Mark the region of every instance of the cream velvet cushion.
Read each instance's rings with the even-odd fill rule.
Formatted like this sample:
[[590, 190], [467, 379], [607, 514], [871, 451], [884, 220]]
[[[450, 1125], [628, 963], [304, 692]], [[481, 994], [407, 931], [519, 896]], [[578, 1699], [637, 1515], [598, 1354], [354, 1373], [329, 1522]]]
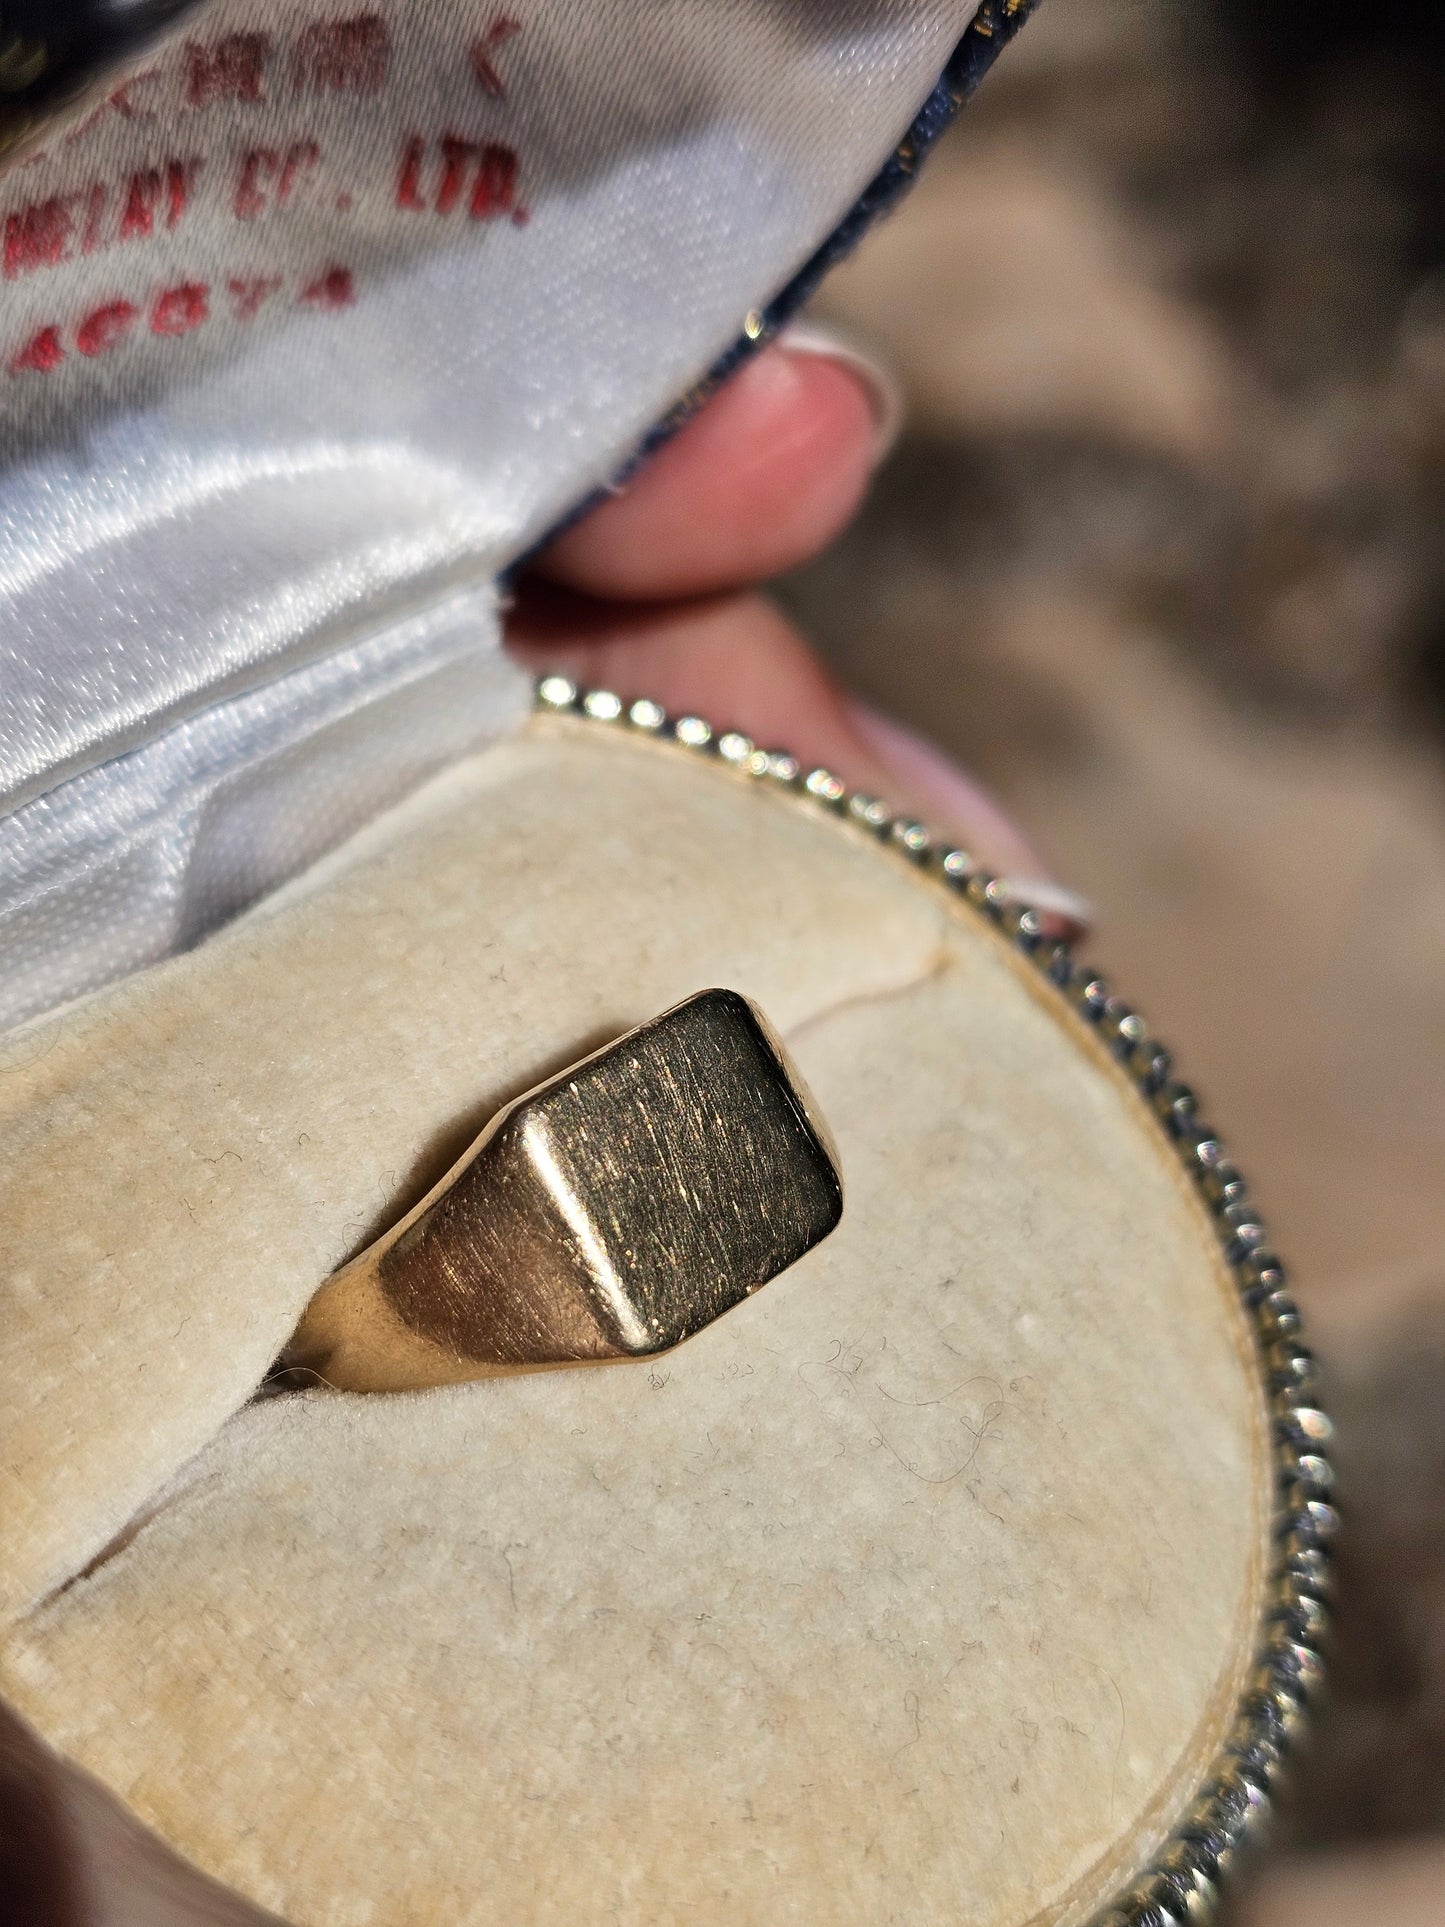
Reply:
[[[845, 823], [692, 755], [590, 725], [549, 719], [441, 777], [267, 907], [205, 946], [12, 1040], [1, 1062], [3, 1690], [38, 1729], [198, 1865], [299, 1925], [420, 1922], [1079, 1921], [1164, 1838], [1230, 1721], [1260, 1593], [1268, 1502], [1264, 1421], [1244, 1324], [1204, 1215], [1144, 1107], [1092, 1039], [979, 918]], [[751, 994], [785, 1035], [839, 1142], [848, 1197], [840, 1231], [740, 1309], [659, 1361], [396, 1396], [252, 1395], [320, 1280], [413, 1201], [502, 1100], [693, 990], [717, 983]]]

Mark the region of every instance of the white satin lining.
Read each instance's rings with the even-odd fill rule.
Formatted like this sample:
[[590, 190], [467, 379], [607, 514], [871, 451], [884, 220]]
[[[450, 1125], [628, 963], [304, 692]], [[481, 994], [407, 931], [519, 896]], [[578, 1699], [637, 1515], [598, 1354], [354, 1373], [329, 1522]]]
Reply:
[[[519, 725], [528, 705], [525, 680], [502, 659], [493, 578], [572, 504], [605, 479], [837, 225], [918, 110], [974, 8], [965, 0], [528, 0], [506, 45], [506, 96], [483, 89], [460, 51], [497, 10], [457, 0], [414, 0], [389, 16], [388, 83], [375, 97], [298, 92], [279, 52], [255, 101], [179, 111], [173, 128], [119, 115], [5, 180], [0, 207], [82, 195], [86, 179], [122, 180], [167, 150], [206, 149], [191, 208], [173, 233], [159, 221], [143, 250], [109, 247], [6, 282], [14, 331], [115, 299], [129, 275], [201, 277], [218, 292], [236, 272], [274, 271], [289, 290], [243, 326], [217, 293], [207, 326], [177, 342], [133, 322], [123, 352], [92, 360], [69, 348], [56, 373], [0, 376], [0, 418], [18, 455], [0, 474], [0, 1029], [23, 1021], [191, 944], [301, 869], [444, 762]], [[461, 127], [473, 143], [503, 137], [519, 154], [519, 217], [481, 222], [399, 207], [394, 162], [410, 133]], [[223, 190], [259, 143], [281, 153], [303, 123], [319, 154], [312, 183], [356, 186], [345, 215], [315, 197], [240, 224]], [[217, 0], [204, 14], [207, 35], [269, 33], [276, 47], [337, 11], [332, 0]], [[356, 300], [323, 313], [293, 297], [317, 263], [345, 258]], [[421, 198], [439, 199], [435, 156]]]

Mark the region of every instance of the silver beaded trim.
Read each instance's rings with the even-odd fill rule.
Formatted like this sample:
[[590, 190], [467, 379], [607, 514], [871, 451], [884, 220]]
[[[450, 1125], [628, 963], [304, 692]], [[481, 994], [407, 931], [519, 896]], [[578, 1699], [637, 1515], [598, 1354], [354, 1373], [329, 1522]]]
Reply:
[[837, 776], [690, 715], [671, 718], [653, 701], [624, 702], [608, 690], [582, 690], [558, 674], [536, 683], [536, 707], [671, 742], [802, 797], [853, 824], [950, 888], [1008, 938], [1060, 998], [1098, 1032], [1149, 1105], [1207, 1207], [1254, 1330], [1275, 1445], [1272, 1572], [1251, 1670], [1228, 1738], [1175, 1831], [1144, 1874], [1096, 1916], [1092, 1927], [1181, 1927], [1213, 1918], [1221, 1881], [1265, 1827], [1284, 1762], [1295, 1747], [1323, 1675], [1319, 1651], [1327, 1624], [1331, 1545], [1339, 1520], [1328, 1498], [1334, 1476], [1325, 1453], [1333, 1428], [1316, 1399], [1316, 1361], [1299, 1339], [1301, 1318], [1243, 1179], [1212, 1130], [1201, 1122], [1195, 1093], [1174, 1076], [1171, 1056], [1096, 971], [1076, 961], [1068, 944], [1045, 934], [1045, 917], [1012, 901], [1008, 888], [969, 856], [877, 798], [850, 790]]

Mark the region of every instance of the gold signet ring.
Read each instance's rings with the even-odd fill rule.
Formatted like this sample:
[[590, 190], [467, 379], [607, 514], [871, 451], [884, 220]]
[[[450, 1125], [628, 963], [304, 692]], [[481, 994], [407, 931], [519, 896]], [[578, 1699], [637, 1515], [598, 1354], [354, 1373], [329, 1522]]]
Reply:
[[346, 1391], [404, 1390], [551, 1366], [610, 1361], [659, 1353], [695, 1333], [799, 1259], [835, 1227], [843, 1210], [841, 1181], [831, 1141], [778, 1039], [754, 1004], [734, 991], [715, 989], [696, 994], [506, 1106], [438, 1185], [388, 1233], [328, 1279], [304, 1314], [285, 1360]]

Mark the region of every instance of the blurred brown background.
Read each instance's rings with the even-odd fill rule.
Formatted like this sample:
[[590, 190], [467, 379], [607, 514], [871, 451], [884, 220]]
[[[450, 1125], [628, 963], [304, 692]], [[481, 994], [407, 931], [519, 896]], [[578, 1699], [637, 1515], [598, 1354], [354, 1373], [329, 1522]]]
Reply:
[[820, 563], [782, 586], [788, 604], [854, 685], [942, 743], [991, 784], [1099, 917], [1090, 949], [1172, 1043], [1257, 1187], [1330, 1369], [1346, 1516], [1332, 1697], [1276, 1837], [1233, 1915], [1249, 1927], [1445, 1923], [1445, 792], [1445, 5], [1384, 0], [1363, 11], [1331, 0], [1048, 0], [933, 159], [903, 209], [829, 285], [820, 311], [878, 346], [907, 385], [910, 426], [857, 529]]

